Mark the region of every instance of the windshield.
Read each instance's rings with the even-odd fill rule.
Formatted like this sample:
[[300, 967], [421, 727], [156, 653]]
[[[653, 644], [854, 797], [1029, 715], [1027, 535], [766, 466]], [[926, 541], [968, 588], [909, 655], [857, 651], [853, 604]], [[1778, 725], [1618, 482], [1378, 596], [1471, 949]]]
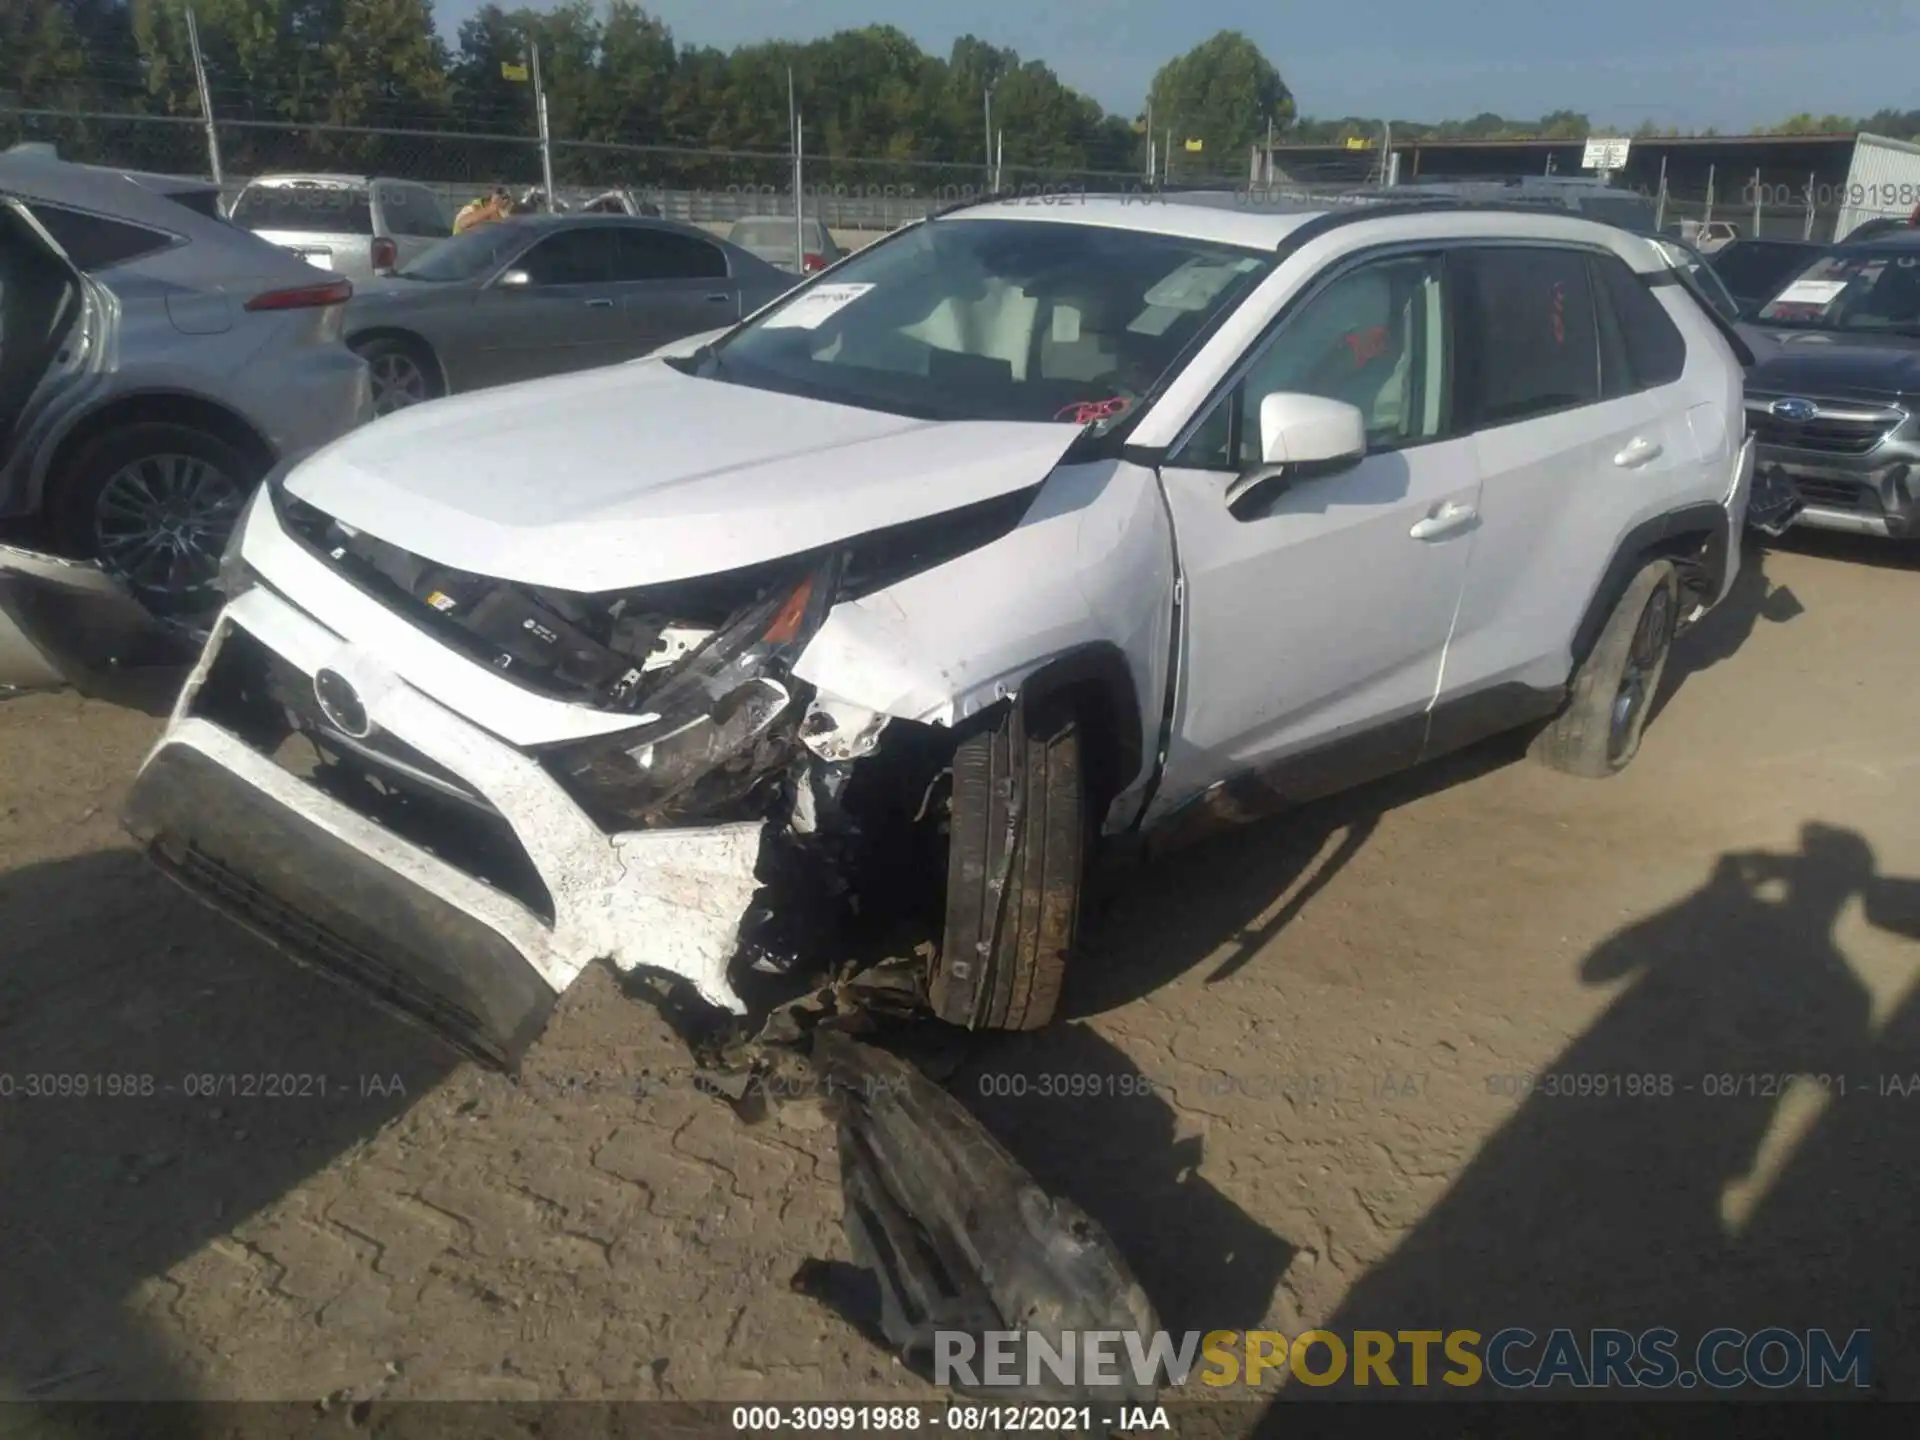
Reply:
[[830, 283], [814, 283], [688, 363], [694, 372], [728, 382], [931, 419], [994, 419], [1112, 425], [1138, 405], [1197, 334], [1232, 308], [1272, 269], [1272, 254], [1153, 233], [1059, 222], [968, 218], [937, 221], [903, 231], [842, 263]]
[[523, 245], [527, 237], [525, 231], [495, 223], [483, 225], [438, 243], [394, 272], [399, 278], [442, 283], [473, 280], [492, 273]]
[[1739, 305], [1702, 254], [1687, 243], [1661, 236], [1653, 242], [1662, 251], [1671, 266], [1716, 310], [1729, 321], [1737, 321], [1741, 318]]
[[321, 182], [291, 182], [249, 185], [238, 198], [228, 219], [243, 230], [369, 236], [373, 230], [369, 194], [365, 187]]
[[1751, 299], [1763, 299], [1775, 294], [1788, 277], [1797, 272], [1819, 253], [1819, 246], [1791, 242], [1739, 241], [1719, 250], [1711, 262], [1714, 271], [1731, 291]]
[[1757, 313], [1762, 323], [1817, 330], [1920, 335], [1920, 249], [1857, 250], [1849, 248], [1827, 253], [1809, 265]]

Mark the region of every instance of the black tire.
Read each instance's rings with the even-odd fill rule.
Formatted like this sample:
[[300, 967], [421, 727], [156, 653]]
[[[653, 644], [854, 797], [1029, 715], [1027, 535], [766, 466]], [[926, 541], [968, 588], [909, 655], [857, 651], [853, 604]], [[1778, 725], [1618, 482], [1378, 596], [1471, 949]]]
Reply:
[[1637, 754], [1649, 711], [1664, 674], [1679, 616], [1680, 591], [1674, 563], [1660, 558], [1643, 565], [1616, 604], [1590, 654], [1573, 679], [1567, 705], [1533, 740], [1529, 754], [1553, 769], [1584, 778], [1604, 778], [1622, 771]]
[[[382, 335], [354, 342], [351, 348], [367, 362], [374, 375], [374, 404], [376, 415], [385, 415], [441, 396], [446, 393], [437, 359], [425, 343], [409, 337]], [[410, 385], [402, 379], [408, 373], [414, 378]]]
[[[213, 588], [218, 562], [245, 501], [264, 475], [263, 464], [224, 440], [194, 427], [164, 422], [142, 422], [109, 431], [89, 441], [52, 482], [44, 509], [54, 543], [71, 558], [94, 560], [129, 584], [148, 607], [167, 614], [193, 614], [218, 605], [219, 593]], [[138, 531], [127, 503], [129, 494], [151, 496], [155, 513], [178, 516], [183, 544], [189, 547], [177, 569], [149, 556], [132, 537]], [[198, 476], [192, 487], [205, 503], [189, 503], [183, 494], [177, 511], [168, 512], [168, 477]]]
[[1055, 1014], [1077, 929], [1089, 830], [1080, 727], [1068, 709], [1044, 710], [1028, 718], [1016, 706], [998, 728], [966, 738], [954, 755], [944, 939], [931, 976], [930, 1001], [937, 1016], [951, 1023], [977, 1029], [1028, 1030], [1044, 1027]]

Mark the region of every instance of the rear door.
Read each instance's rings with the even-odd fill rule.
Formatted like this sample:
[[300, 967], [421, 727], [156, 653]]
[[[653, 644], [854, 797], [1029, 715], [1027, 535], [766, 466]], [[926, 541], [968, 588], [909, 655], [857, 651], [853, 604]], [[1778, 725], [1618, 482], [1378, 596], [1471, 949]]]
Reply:
[[[483, 323], [474, 385], [489, 385], [596, 367], [624, 357], [630, 348], [615, 278], [616, 225], [593, 225], [563, 227], [541, 238], [478, 295], [476, 303]], [[524, 284], [502, 283], [518, 272], [527, 276]]]
[[628, 356], [637, 356], [676, 339], [729, 324], [740, 316], [740, 287], [730, 272], [726, 254], [717, 244], [676, 229], [635, 224], [618, 229], [616, 268]]
[[[1666, 513], [1700, 472], [1702, 460], [1681, 381], [1686, 342], [1642, 283], [1616, 257], [1542, 243], [1465, 248], [1453, 256], [1461, 312], [1458, 395], [1463, 423], [1473, 430], [1482, 484], [1481, 525], [1441, 684], [1441, 702], [1505, 685], [1550, 692], [1568, 678], [1572, 637], [1622, 537], [1643, 521]], [[1629, 366], [1616, 292], [1652, 307], [1632, 309], [1637, 366]]]

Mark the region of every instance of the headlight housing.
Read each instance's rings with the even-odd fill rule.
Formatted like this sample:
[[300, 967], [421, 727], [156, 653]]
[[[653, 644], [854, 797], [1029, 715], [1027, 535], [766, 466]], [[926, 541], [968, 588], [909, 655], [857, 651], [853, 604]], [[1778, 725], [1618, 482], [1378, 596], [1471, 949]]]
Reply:
[[796, 715], [790, 670], [833, 606], [843, 566], [837, 556], [739, 613], [682, 662], [656, 688], [639, 696], [640, 724], [609, 736], [548, 748], [540, 756], [548, 769], [595, 818], [616, 824], [657, 824], [687, 812], [706, 813], [744, 799], [768, 778], [784, 771], [788, 748], [777, 742], [781, 721]]
[[270, 486], [277, 482], [282, 472], [276, 471], [256, 489], [241, 509], [223, 549], [213, 586], [229, 603], [255, 586], [257, 578], [241, 557], [245, 534], [255, 509], [262, 504]]

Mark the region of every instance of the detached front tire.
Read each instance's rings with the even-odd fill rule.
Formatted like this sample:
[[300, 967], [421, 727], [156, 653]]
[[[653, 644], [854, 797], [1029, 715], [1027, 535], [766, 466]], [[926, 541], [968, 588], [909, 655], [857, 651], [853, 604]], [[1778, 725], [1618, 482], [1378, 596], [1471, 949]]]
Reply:
[[950, 1023], [976, 1029], [1029, 1030], [1045, 1026], [1055, 1014], [1077, 930], [1089, 829], [1080, 723], [1070, 707], [1043, 707], [1028, 716], [1017, 704], [998, 727], [966, 738], [954, 755], [944, 939], [930, 978], [930, 1001], [937, 1016]]
[[1574, 676], [1567, 706], [1534, 739], [1529, 754], [1551, 768], [1585, 778], [1604, 778], [1622, 771], [1637, 754], [1649, 711], [1664, 674], [1679, 617], [1680, 597], [1677, 571], [1671, 561], [1660, 559], [1644, 564], [1617, 602], [1589, 656]]

